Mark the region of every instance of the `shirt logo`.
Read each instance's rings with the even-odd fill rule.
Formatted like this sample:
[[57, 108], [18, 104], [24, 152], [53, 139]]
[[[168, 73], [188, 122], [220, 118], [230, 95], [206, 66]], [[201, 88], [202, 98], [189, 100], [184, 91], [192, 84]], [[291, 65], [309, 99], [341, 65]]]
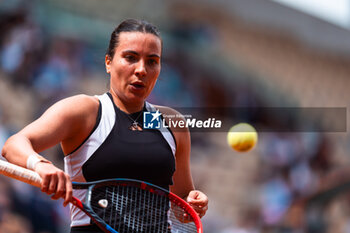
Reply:
[[161, 112], [160, 114], [158, 109], [157, 111], [153, 112], [144, 112], [143, 115], [143, 128], [146, 129], [160, 129], [161, 127]]

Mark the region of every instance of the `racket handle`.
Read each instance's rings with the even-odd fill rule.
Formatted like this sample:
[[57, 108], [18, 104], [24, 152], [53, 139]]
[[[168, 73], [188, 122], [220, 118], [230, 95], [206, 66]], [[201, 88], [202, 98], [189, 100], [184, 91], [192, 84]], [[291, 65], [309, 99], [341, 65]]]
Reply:
[[4, 175], [8, 177], [13, 178], [18, 180], [29, 184], [40, 188], [41, 186], [41, 177], [37, 173], [33, 171], [7, 162], [3, 160], [0, 160], [0, 174]]

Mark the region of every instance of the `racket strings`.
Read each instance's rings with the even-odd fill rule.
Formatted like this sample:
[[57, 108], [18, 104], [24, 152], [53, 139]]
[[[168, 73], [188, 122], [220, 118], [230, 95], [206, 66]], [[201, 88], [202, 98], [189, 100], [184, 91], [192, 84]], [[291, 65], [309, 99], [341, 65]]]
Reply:
[[153, 192], [132, 186], [103, 186], [99, 187], [95, 187], [92, 191], [90, 204], [95, 213], [105, 221], [110, 226], [120, 233], [150, 233], [191, 232], [197, 232], [197, 229], [190, 216], [191, 215], [184, 216], [185, 212], [184, 208], [176, 205], [174, 203], [170, 204], [170, 201], [167, 195]]
[[182, 207], [177, 205], [172, 204], [168, 214], [168, 221], [171, 225], [172, 232], [185, 232], [183, 233], [197, 232], [197, 227], [193, 221], [193, 219], [189, 213]]

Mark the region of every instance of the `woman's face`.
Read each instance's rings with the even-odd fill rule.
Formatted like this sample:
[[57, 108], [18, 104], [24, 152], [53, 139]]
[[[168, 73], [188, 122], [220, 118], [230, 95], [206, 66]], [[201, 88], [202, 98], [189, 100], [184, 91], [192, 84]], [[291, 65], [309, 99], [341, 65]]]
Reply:
[[160, 73], [161, 65], [161, 40], [153, 34], [140, 32], [123, 32], [119, 34], [119, 43], [115, 50], [114, 56], [112, 60], [107, 56], [105, 61], [107, 73], [109, 73], [111, 78], [111, 92], [116, 95], [119, 99], [125, 103], [142, 103], [152, 90]]

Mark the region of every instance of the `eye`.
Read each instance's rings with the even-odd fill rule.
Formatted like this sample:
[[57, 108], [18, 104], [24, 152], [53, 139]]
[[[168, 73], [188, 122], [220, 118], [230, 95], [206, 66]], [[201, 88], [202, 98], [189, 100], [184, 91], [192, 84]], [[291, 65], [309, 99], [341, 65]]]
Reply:
[[137, 61], [137, 57], [133, 55], [125, 55], [125, 59], [129, 62], [136, 62]]
[[148, 63], [150, 66], [154, 66], [154, 65], [158, 64], [158, 60], [154, 59], [150, 59], [149, 58]]

